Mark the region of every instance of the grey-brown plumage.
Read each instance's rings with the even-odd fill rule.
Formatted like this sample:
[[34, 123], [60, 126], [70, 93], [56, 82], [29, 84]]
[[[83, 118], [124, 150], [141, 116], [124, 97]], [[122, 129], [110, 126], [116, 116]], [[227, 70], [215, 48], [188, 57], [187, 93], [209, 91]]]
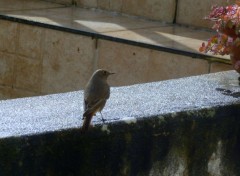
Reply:
[[115, 73], [111, 73], [105, 70], [100, 69], [95, 71], [90, 79], [87, 84], [84, 91], [84, 109], [83, 118], [84, 122], [83, 123], [82, 130], [84, 131], [88, 130], [89, 127], [91, 122], [92, 117], [98, 112], [102, 113], [101, 112], [105, 105], [108, 98], [109, 98], [110, 94], [110, 88], [107, 82], [107, 79], [109, 75], [113, 74]]

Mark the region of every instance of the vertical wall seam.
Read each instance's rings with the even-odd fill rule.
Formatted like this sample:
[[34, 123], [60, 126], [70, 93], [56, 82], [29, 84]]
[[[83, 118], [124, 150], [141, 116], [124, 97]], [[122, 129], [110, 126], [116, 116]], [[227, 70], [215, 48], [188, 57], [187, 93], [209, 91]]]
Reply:
[[178, 9], [178, 0], [175, 0], [175, 11], [174, 15], [173, 24], [176, 24], [177, 17]]
[[208, 73], [211, 73], [211, 66], [212, 62], [210, 60], [208, 63]]

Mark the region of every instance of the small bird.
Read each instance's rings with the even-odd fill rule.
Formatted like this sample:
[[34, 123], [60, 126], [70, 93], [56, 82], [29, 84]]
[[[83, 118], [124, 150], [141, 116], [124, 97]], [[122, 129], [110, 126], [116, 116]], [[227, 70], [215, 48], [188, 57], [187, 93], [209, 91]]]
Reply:
[[84, 91], [84, 103], [83, 101], [84, 107], [83, 120], [84, 120], [82, 128], [82, 131], [87, 131], [90, 125], [92, 117], [96, 115], [97, 112], [100, 112], [103, 122], [104, 120], [101, 113], [101, 112], [105, 105], [107, 100], [110, 96], [110, 88], [107, 82], [107, 80], [108, 76], [114, 74], [102, 69], [99, 69], [94, 72], [87, 84]]

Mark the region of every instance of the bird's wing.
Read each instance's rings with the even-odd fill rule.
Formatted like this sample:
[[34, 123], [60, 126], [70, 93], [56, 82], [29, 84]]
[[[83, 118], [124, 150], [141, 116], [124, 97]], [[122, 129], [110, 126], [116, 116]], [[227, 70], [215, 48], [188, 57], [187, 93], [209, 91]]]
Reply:
[[102, 109], [102, 105], [104, 104], [105, 106], [106, 99], [99, 99], [95, 101], [90, 104], [87, 104], [87, 102], [85, 99], [85, 104], [84, 102], [86, 108], [84, 113], [83, 116], [84, 117], [90, 114], [94, 114], [98, 111], [100, 110], [98, 109]]

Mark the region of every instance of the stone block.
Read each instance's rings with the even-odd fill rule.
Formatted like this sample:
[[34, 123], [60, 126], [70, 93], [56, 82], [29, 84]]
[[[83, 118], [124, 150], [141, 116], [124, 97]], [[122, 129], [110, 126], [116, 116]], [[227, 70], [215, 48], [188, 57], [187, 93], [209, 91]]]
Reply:
[[45, 29], [43, 28], [33, 26], [29, 25], [21, 24], [19, 26], [19, 45], [17, 49], [18, 54], [29, 58], [40, 59], [41, 59], [42, 52], [42, 48], [44, 37], [45, 36], [44, 33]]
[[12, 86], [13, 82], [14, 65], [14, 59], [16, 56], [12, 54], [8, 54], [3, 52], [0, 52], [0, 84], [10, 86]]
[[150, 49], [147, 49], [130, 45], [103, 40], [99, 40], [99, 54], [98, 67], [100, 68], [104, 68], [112, 72], [116, 72], [117, 74], [113, 76], [112, 77], [109, 81], [110, 84], [115, 86], [119, 86], [133, 84], [146, 82], [147, 80], [148, 66], [148, 62], [150, 51]]
[[148, 81], [157, 81], [171, 79], [179, 78], [183, 77], [196, 75], [203, 74], [207, 74], [209, 65], [207, 61], [206, 60], [196, 59], [190, 57], [164, 52], [152, 50], [149, 61], [149, 69], [150, 67], [148, 74]]
[[12, 88], [10, 87], [4, 86], [0, 86], [0, 100], [4, 100], [12, 98], [11, 97], [12, 92]]
[[[173, 22], [175, 11], [176, 4], [175, 0], [141, 0], [137, 1], [129, 0], [123, 0], [122, 14], [123, 13], [139, 16], [145, 17], [151, 19], [158, 20], [166, 22]], [[166, 10], [167, 8], [167, 12], [166, 14]]]
[[43, 58], [43, 72], [42, 93], [49, 93], [64, 92], [82, 89], [91, 75], [93, 71], [93, 65], [95, 50], [95, 42], [92, 38], [74, 34], [63, 32], [51, 30], [50, 29], [46, 31], [46, 36]]
[[40, 92], [36, 93], [38, 92], [34, 92], [22, 89], [14, 88], [13, 90], [12, 88], [11, 98], [13, 99], [17, 98], [30, 97], [41, 95], [41, 94]]
[[[41, 9], [52, 8], [59, 7], [63, 7], [62, 5], [55, 3], [51, 3], [40, 0], [20, 0], [22, 1], [14, 0], [9, 0], [7, 1], [0, 1], [0, 10], [3, 11], [11, 11], [18, 10]], [[59, 1], [61, 0], [57, 0], [55, 1]], [[52, 0], [54, 1], [56, 0]], [[62, 0], [64, 1], [66, 0]]]
[[[54, 3], [60, 3], [60, 4], [69, 5], [72, 4], [72, 2], [73, 0], [45, 0], [50, 2], [54, 2]], [[74, 0], [75, 1], [75, 0]]]
[[[213, 23], [209, 22], [208, 20], [204, 20], [204, 16], [205, 18], [209, 13], [211, 11], [211, 7], [214, 5], [226, 5], [227, 3], [227, 1], [212, 0], [211, 1], [207, 0], [196, 1], [188, 0], [180, 0], [178, 1], [177, 14], [177, 23], [182, 24], [195, 26], [202, 27], [206, 27], [211, 28]], [[235, 0], [231, 0], [228, 2], [232, 3], [236, 1]]]
[[23, 57], [17, 57], [19, 58], [15, 59], [14, 67], [14, 71], [15, 81], [14, 87], [32, 91], [40, 92], [41, 88], [42, 69], [42, 62], [38, 60], [31, 59]]
[[93, 8], [97, 8], [98, 4], [97, 0], [76, 0], [78, 6], [83, 7]]
[[123, 1], [124, 0], [111, 0], [110, 3], [110, 10], [118, 12], [121, 12], [122, 11]]
[[110, 1], [112, 0], [99, 0], [97, 1], [98, 5], [98, 8], [103, 9], [109, 10], [110, 6]]
[[0, 20], [0, 40], [1, 38], [0, 47], [0, 51], [9, 52], [14, 53], [16, 49], [17, 39], [17, 23], [12, 22], [4, 20]]
[[212, 73], [224, 71], [233, 70], [233, 69], [232, 65], [223, 63], [215, 62], [213, 63], [211, 63], [210, 72]]

